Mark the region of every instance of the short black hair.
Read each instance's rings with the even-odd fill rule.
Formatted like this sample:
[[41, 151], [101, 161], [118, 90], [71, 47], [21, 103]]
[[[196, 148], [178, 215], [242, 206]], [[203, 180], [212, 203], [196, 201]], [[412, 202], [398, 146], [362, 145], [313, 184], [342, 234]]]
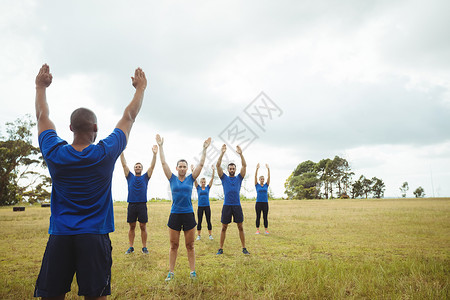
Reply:
[[78, 108], [72, 112], [70, 119], [70, 123], [71, 127], [74, 132], [88, 132], [92, 131], [93, 127], [93, 125], [97, 123], [97, 119], [95, 113], [89, 109], [85, 108]]
[[230, 163], [229, 162], [228, 167], [231, 166], [231, 165], [236, 167], [236, 164], [232, 163]]
[[178, 167], [179, 163], [181, 162], [185, 162], [188, 167], [188, 163], [185, 159], [181, 159], [177, 162], [176, 166]]

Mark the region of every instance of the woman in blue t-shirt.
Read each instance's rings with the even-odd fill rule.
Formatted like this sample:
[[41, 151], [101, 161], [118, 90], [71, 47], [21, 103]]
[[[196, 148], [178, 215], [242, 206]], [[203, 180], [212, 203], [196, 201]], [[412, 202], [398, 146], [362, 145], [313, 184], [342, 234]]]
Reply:
[[169, 181], [172, 195], [172, 205], [168, 223], [170, 243], [169, 260], [169, 272], [166, 281], [171, 281], [174, 277], [174, 269], [177, 257], [177, 253], [178, 249], [181, 230], [184, 231], [185, 242], [190, 269], [190, 279], [196, 279], [195, 264], [195, 253], [194, 249], [195, 229], [196, 223], [191, 198], [193, 183], [200, 173], [204, 163], [206, 155], [206, 150], [211, 142], [211, 137], [204, 141], [202, 155], [199, 163], [190, 176], [186, 176], [188, 165], [186, 160], [182, 159], [177, 162], [176, 168], [178, 176], [174, 175], [166, 162], [163, 147], [164, 139], [158, 135], [156, 137], [157, 144], [159, 145], [160, 157], [164, 173]]
[[255, 177], [255, 184], [257, 195], [255, 207], [256, 213], [256, 234], [260, 234], [259, 226], [260, 228], [260, 223], [261, 211], [263, 214], [264, 224], [265, 230], [265, 234], [269, 234], [268, 227], [268, 212], [269, 208], [268, 203], [268, 190], [270, 182], [270, 170], [268, 164], [265, 165], [268, 171], [268, 176], [267, 181], [268, 182], [264, 183], [264, 176], [259, 176], [259, 184], [257, 175], [258, 173], [258, 169], [260, 168], [260, 164], [258, 163], [256, 168]]
[[[200, 182], [200, 186], [196, 180], [194, 182], [194, 186], [196, 187], [198, 196], [198, 205], [197, 216], [198, 220], [197, 229], [198, 235], [196, 240], [201, 240], [201, 230], [202, 226], [203, 214], [204, 213], [206, 218], [209, 235], [209, 240], [213, 240], [212, 234], [211, 213], [210, 205], [209, 200], [209, 193], [213, 183], [214, 179], [215, 169], [213, 164], [212, 169], [212, 176], [210, 181], [208, 185], [206, 185], [206, 179], [201, 177]], [[191, 170], [194, 171], [194, 167], [195, 166], [191, 165]]]

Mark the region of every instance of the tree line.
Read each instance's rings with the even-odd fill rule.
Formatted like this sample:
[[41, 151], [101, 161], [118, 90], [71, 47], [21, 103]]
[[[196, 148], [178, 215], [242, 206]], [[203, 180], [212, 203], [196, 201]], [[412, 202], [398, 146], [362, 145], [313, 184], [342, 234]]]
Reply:
[[0, 206], [17, 204], [24, 201], [31, 203], [39, 202], [50, 199], [50, 193], [47, 189], [51, 186], [51, 178], [38, 171], [46, 166], [43, 158], [38, 147], [33, 146], [32, 141], [32, 129], [36, 124], [32, 122], [30, 116], [27, 115], [23, 118], [19, 118], [13, 122], [6, 123], [6, 136], [0, 131]]
[[287, 179], [285, 183], [285, 191], [289, 199], [307, 199], [354, 198], [362, 197], [367, 198], [369, 197], [380, 198], [384, 197], [385, 185], [382, 179], [376, 177], [366, 178], [363, 174], [356, 180], [352, 180], [355, 173], [351, 171], [351, 167], [347, 160], [336, 155], [333, 159], [323, 159], [316, 163], [310, 160], [305, 161], [299, 164]]

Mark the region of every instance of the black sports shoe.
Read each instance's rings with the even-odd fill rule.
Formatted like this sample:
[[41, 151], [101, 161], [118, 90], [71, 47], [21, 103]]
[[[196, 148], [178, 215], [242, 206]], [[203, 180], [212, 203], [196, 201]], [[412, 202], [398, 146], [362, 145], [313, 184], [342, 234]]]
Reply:
[[149, 254], [149, 252], [147, 248], [148, 247], [143, 247], [142, 249], [142, 253], [145, 254]]
[[216, 254], [217, 255], [222, 255], [223, 254], [223, 250], [221, 247], [221, 250], [220, 248]]
[[242, 252], [244, 253], [242, 254], [249, 255], [250, 254], [246, 248], [243, 248]]
[[129, 247], [127, 251], [126, 250], [125, 254], [130, 254], [134, 252], [134, 248], [133, 247]]

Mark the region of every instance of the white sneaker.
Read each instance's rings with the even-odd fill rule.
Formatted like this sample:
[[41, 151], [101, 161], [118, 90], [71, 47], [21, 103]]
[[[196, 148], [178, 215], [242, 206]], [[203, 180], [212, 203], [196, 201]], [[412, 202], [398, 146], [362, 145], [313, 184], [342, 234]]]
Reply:
[[212, 240], [213, 240], [213, 239], [212, 235], [209, 235], [209, 239]]
[[201, 240], [201, 236], [199, 234], [196, 239], [197, 241]]

